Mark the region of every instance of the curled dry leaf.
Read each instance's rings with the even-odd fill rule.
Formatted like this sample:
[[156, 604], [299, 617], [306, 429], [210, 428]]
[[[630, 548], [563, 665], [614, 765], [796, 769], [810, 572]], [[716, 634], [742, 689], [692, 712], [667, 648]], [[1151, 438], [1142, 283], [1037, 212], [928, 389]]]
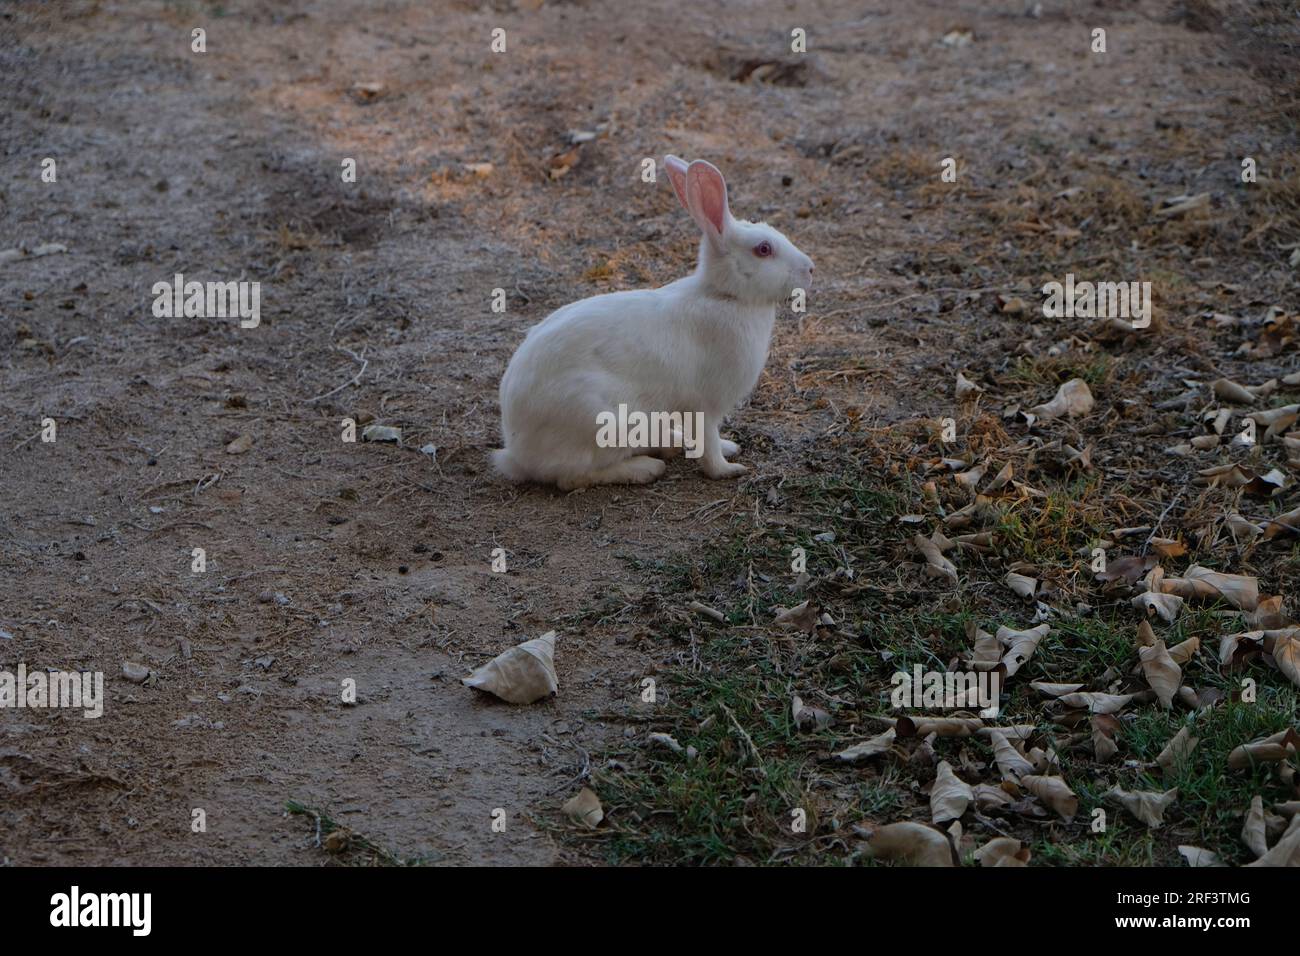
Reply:
[[1190, 867], [1214, 867], [1225, 866], [1214, 852], [1201, 848], [1188, 845], [1180, 845], [1177, 850], [1184, 858]]
[[1239, 610], [1253, 611], [1259, 603], [1258, 580], [1253, 576], [1215, 572], [1199, 566], [1192, 566], [1182, 578], [1163, 578], [1158, 587], [1162, 593], [1175, 594], [1186, 600], [1197, 599], [1215, 600], [1223, 599]]
[[725, 623], [726, 619], [724, 614], [716, 609], [697, 601], [691, 601], [687, 606], [687, 610], [710, 618], [721, 623]]
[[1009, 484], [1013, 484], [1014, 469], [1012, 463], [1007, 463], [989, 485], [984, 489], [983, 494], [990, 495], [1003, 491]]
[[1184, 725], [1166, 745], [1156, 759], [1156, 763], [1162, 770], [1166, 776], [1172, 775], [1180, 764], [1185, 763], [1199, 742], [1199, 738], [1191, 736], [1189, 727]]
[[1061, 695], [1058, 699], [1067, 706], [1077, 708], [1086, 708], [1091, 714], [1113, 714], [1121, 710], [1131, 702], [1136, 695], [1132, 694], [1117, 695], [1100, 692], [1078, 692]]
[[1185, 544], [1178, 540], [1162, 538], [1152, 538], [1149, 543], [1155, 553], [1166, 559], [1180, 557], [1186, 553], [1187, 549]]
[[1019, 785], [1046, 804], [1068, 823], [1072, 821], [1078, 811], [1079, 799], [1061, 777], [1030, 775], [1021, 778]]
[[854, 762], [887, 753], [893, 746], [896, 738], [896, 731], [892, 727], [881, 734], [832, 755], [834, 758], [846, 762]]
[[1171, 709], [1174, 696], [1182, 682], [1180, 667], [1174, 662], [1162, 640], [1157, 640], [1152, 646], [1139, 648], [1139, 657], [1144, 676], [1164, 708]]
[[1051, 401], [1030, 409], [1030, 413], [1040, 419], [1049, 419], [1063, 416], [1074, 417], [1088, 414], [1094, 406], [1095, 401], [1086, 383], [1081, 379], [1075, 378], [1061, 385]]
[[1003, 580], [1010, 589], [1020, 597], [1028, 599], [1033, 597], [1039, 582], [1034, 578], [1013, 572], [1009, 572]]
[[941, 737], [959, 737], [970, 736], [983, 727], [983, 721], [977, 718], [936, 718], [919, 716], [915, 718], [901, 717], [896, 720], [894, 727], [899, 737], [926, 737], [933, 733]]
[[977, 665], [977, 669], [990, 669], [999, 663], [1002, 652], [1000, 644], [995, 636], [979, 628], [973, 621], [968, 619], [965, 626], [967, 639], [973, 641], [973, 649], [970, 660], [971, 665]]
[[1214, 466], [1198, 471], [1197, 484], [1234, 489], [1241, 488], [1245, 493], [1261, 497], [1269, 497], [1287, 485], [1287, 476], [1278, 469], [1274, 469], [1265, 474], [1261, 475], [1239, 464], [1230, 463]]
[[1222, 635], [1220, 639], [1219, 656], [1221, 666], [1225, 669], [1233, 669], [1262, 652], [1265, 632], [1258, 631]]
[[954, 475], [953, 478], [955, 482], [969, 493], [974, 494], [983, 478], [986, 472], [986, 466], [982, 464], [974, 468]]
[[1011, 837], [996, 837], [975, 851], [974, 858], [982, 867], [1022, 867], [1027, 866], [1031, 855], [1028, 847], [1023, 847], [1019, 840]]
[[589, 788], [583, 787], [579, 792], [564, 803], [562, 810], [566, 816], [578, 825], [594, 829], [604, 818], [603, 808], [597, 795]]
[[1263, 526], [1250, 521], [1235, 513], [1225, 520], [1225, 525], [1233, 536], [1235, 542], [1240, 545], [1243, 541], [1248, 544], [1256, 537], [1265, 530]]
[[1269, 521], [1264, 529], [1265, 540], [1270, 540], [1281, 535], [1300, 534], [1300, 507], [1277, 516]]
[[973, 789], [974, 801], [978, 810], [985, 812], [1002, 808], [1011, 803], [1013, 799], [1010, 793], [1000, 787], [982, 783], [976, 785]]
[[1178, 789], [1174, 788], [1162, 793], [1143, 791], [1126, 791], [1119, 787], [1114, 787], [1105, 795], [1118, 803], [1150, 828], [1158, 828], [1163, 822], [1163, 814], [1177, 799]]
[[1142, 556], [1125, 556], [1107, 561], [1105, 570], [1095, 574], [1095, 579], [1103, 583], [1107, 583], [1120, 581], [1130, 585], [1134, 584], [1158, 563], [1155, 556], [1149, 554]]
[[1247, 865], [1253, 867], [1300, 867], [1300, 816], [1292, 818], [1290, 826], [1274, 847], [1256, 861]]
[[1080, 683], [1053, 683], [1036, 681], [1030, 683], [1030, 687], [1048, 697], [1055, 698], [1081, 690], [1084, 684]]
[[867, 854], [875, 858], [915, 866], [950, 867], [955, 865], [953, 849], [946, 834], [929, 826], [911, 821], [894, 823], [879, 827], [857, 827], [854, 831], [867, 840]]
[[933, 823], [938, 824], [957, 819], [964, 813], [974, 796], [970, 786], [959, 779], [953, 772], [950, 764], [946, 761], [941, 761], [936, 769], [936, 778], [930, 791], [930, 806]]
[[1018, 631], [1005, 626], [999, 627], [996, 635], [1000, 643], [1008, 648], [1001, 661], [1007, 668], [1006, 677], [1010, 678], [1029, 660], [1043, 639], [1050, 631], [1050, 625], [1043, 623], [1034, 628]]
[[1264, 640], [1265, 651], [1271, 654], [1274, 664], [1295, 686], [1300, 687], [1300, 629], [1292, 628], [1278, 633], [1270, 640], [1266, 633]]
[[817, 608], [812, 606], [810, 601], [805, 601], [800, 604], [788, 609], [778, 607], [774, 611], [775, 616], [774, 623], [780, 626], [796, 629], [811, 633], [815, 630], [819, 622], [819, 612]]
[[1036, 725], [1004, 725], [993, 727], [981, 727], [975, 731], [977, 735], [991, 739], [994, 731], [1002, 734], [1012, 741], [1027, 742], [1037, 731]]
[[528, 704], [549, 696], [557, 691], [558, 685], [553, 658], [556, 634], [552, 631], [536, 639], [525, 642], [509, 649], [476, 670], [462, 681], [466, 686], [490, 693], [507, 702], [518, 704]]
[[932, 576], [944, 578], [954, 585], [958, 583], [958, 576], [956, 566], [944, 556], [936, 543], [918, 533], [914, 536], [913, 544], [920, 551], [927, 561], [927, 573]]
[[1025, 774], [1034, 774], [1034, 765], [1021, 754], [999, 729], [991, 729], [990, 735], [995, 761], [1004, 779], [1015, 781]]
[[1095, 714], [1090, 719], [1091, 738], [1096, 758], [1099, 762], [1106, 762], [1114, 758], [1118, 752], [1118, 744], [1114, 741], [1120, 727], [1119, 719], [1107, 714]]
[[1183, 604], [1183, 598], [1175, 594], [1161, 593], [1147, 591], [1132, 598], [1131, 603], [1134, 607], [1142, 611], [1149, 617], [1154, 615], [1159, 617], [1167, 623], [1173, 623], [1177, 616]]
[[1243, 386], [1226, 378], [1219, 378], [1211, 386], [1216, 397], [1228, 402], [1247, 405], [1255, 404], [1259, 397], [1255, 393]]
[[958, 400], [964, 400], [978, 394], [984, 390], [981, 387], [967, 378], [964, 374], [958, 371], [956, 381], [956, 396]]
[[1262, 857], [1268, 852], [1265, 817], [1262, 796], [1255, 795], [1246, 814], [1241, 835], [1243, 841], [1257, 858]]
[[1253, 611], [1243, 612], [1244, 620], [1251, 629], [1282, 629], [1291, 623], [1290, 619], [1283, 606], [1285, 600], [1281, 594], [1261, 599]]
[[1295, 757], [1300, 749], [1300, 736], [1293, 727], [1272, 735], [1237, 747], [1230, 752], [1227, 764], [1229, 769], [1235, 770], [1246, 769], [1259, 763], [1284, 761]]
[[1200, 647], [1200, 637], [1191, 637], [1168, 649], [1169, 656], [1174, 663], [1181, 667], [1193, 659]]

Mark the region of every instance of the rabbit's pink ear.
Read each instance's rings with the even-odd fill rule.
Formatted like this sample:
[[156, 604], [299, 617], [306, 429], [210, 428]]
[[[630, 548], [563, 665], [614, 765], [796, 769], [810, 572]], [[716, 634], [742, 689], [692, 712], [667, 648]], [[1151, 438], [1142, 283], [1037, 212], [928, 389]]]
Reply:
[[722, 173], [708, 162], [697, 160], [688, 165], [686, 176], [686, 193], [688, 209], [706, 235], [714, 242], [720, 241], [731, 220], [727, 196], [727, 188]]
[[689, 205], [687, 200], [686, 185], [687, 164], [677, 156], [667, 155], [664, 161], [664, 167], [668, 175], [673, 188], [682, 206], [689, 211]]

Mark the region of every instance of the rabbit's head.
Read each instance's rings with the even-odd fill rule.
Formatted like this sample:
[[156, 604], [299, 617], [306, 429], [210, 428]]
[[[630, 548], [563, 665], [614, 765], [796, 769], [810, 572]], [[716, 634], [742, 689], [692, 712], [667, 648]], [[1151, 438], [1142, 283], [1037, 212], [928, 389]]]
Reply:
[[669, 154], [664, 165], [677, 196], [704, 233], [699, 256], [704, 280], [714, 292], [748, 302], [776, 303], [789, 298], [795, 288], [807, 289], [811, 283], [814, 262], [779, 231], [765, 223], [756, 223], [734, 219], [729, 209], [726, 184], [721, 172], [708, 162], [697, 160], [689, 164]]

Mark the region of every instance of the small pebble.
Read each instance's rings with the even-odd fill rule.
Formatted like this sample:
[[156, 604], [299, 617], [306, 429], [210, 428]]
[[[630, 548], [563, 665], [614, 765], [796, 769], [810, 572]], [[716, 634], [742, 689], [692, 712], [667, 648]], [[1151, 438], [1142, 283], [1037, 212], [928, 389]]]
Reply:
[[122, 672], [125, 679], [130, 682], [135, 683], [142, 683], [148, 678], [150, 673], [147, 667], [134, 662], [127, 661], [123, 663]]

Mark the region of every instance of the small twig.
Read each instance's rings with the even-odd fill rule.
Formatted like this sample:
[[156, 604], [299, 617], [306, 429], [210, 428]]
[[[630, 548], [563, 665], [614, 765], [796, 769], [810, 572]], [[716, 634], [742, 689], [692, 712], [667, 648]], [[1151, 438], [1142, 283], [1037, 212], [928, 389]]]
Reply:
[[310, 399], [305, 400], [307, 405], [320, 401], [333, 395], [352, 385], [359, 385], [361, 379], [368, 366], [368, 360], [361, 356], [357, 356], [353, 351], [338, 345], [338, 350], [344, 352], [352, 359], [361, 363], [361, 367], [354, 376], [334, 389]]

